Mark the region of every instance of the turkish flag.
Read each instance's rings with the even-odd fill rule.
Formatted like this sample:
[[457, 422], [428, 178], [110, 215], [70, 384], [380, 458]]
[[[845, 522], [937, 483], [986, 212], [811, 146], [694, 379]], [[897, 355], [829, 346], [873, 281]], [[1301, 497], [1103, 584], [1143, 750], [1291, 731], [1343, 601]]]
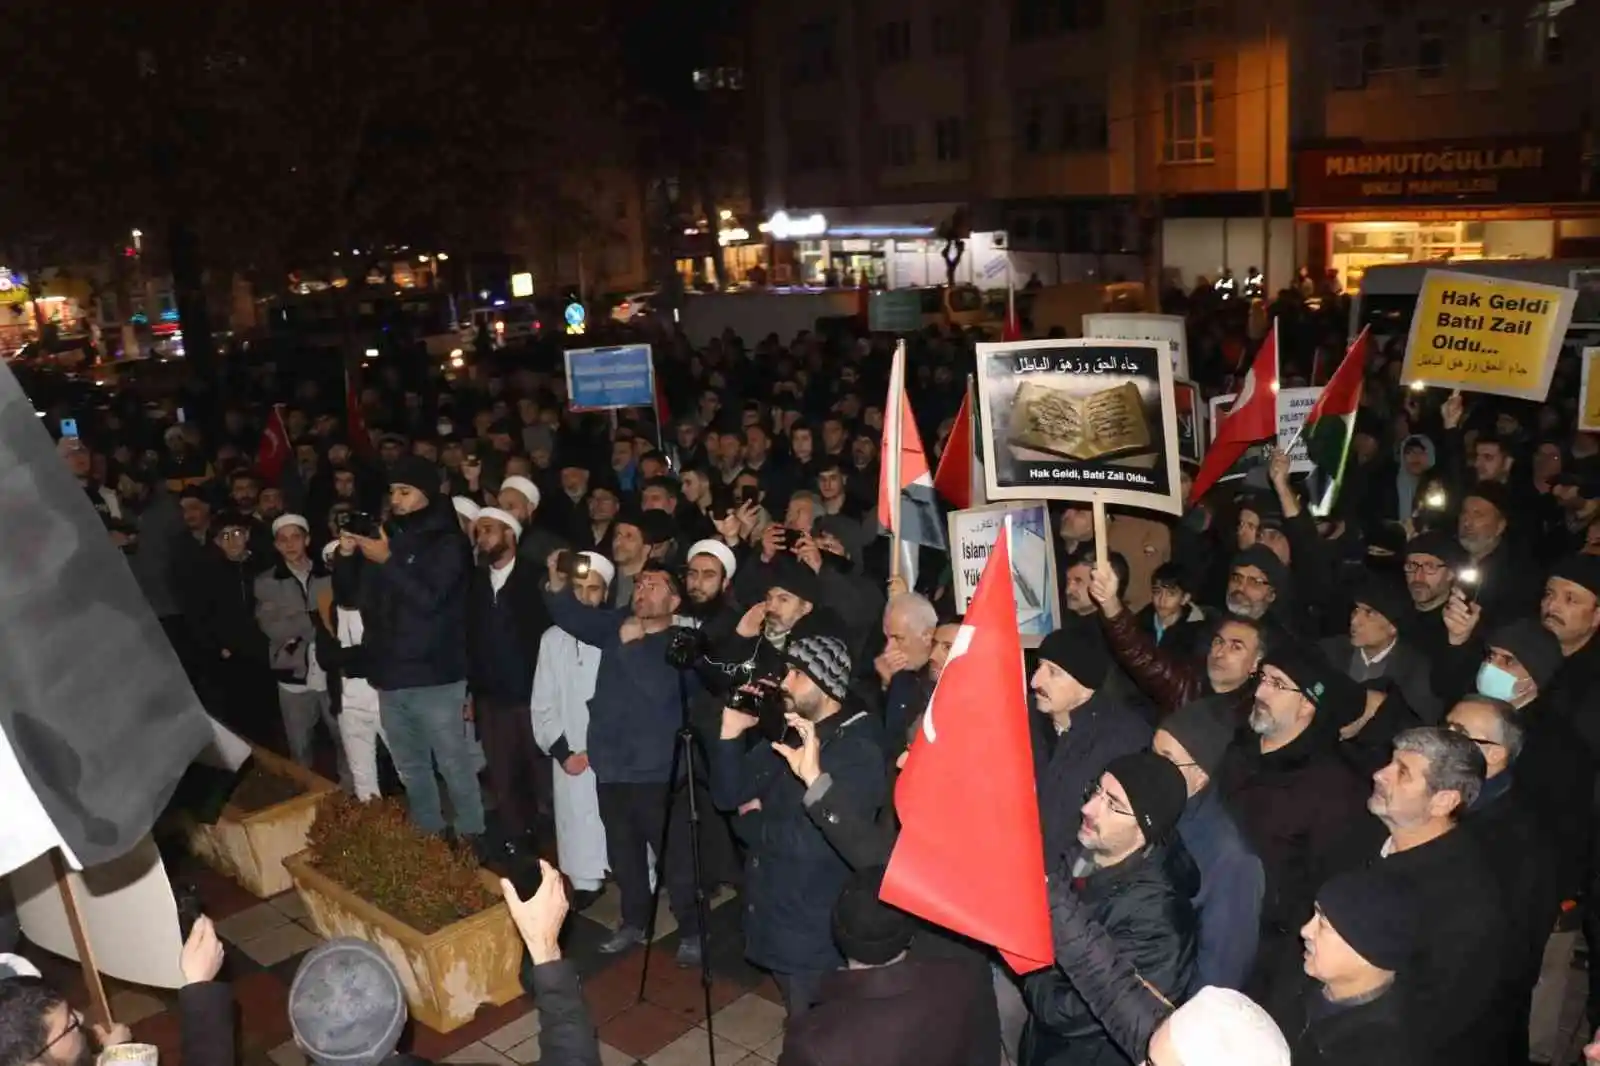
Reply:
[[933, 482], [936, 491], [958, 510], [972, 507], [972, 487], [974, 466], [971, 397], [970, 388], [965, 395], [940, 458]]
[[346, 370], [345, 379], [347, 436], [350, 446], [358, 455], [369, 455], [372, 451], [372, 443], [366, 426], [358, 392], [348, 370]]
[[288, 433], [283, 419], [281, 406], [274, 404], [258, 448], [256, 466], [265, 481], [270, 485], [277, 486], [289, 457], [291, 449]]
[[1015, 972], [1028, 973], [1054, 964], [1042, 836], [1035, 786], [1022, 655], [1011, 572], [1008, 528], [995, 542], [900, 777], [894, 799], [901, 826], [879, 896], [885, 902], [955, 932], [996, 947]]
[[1241, 389], [1228, 412], [1220, 416], [1215, 438], [1206, 452], [1201, 466], [1194, 479], [1189, 502], [1196, 502], [1227, 473], [1253, 443], [1277, 439], [1277, 395], [1279, 390], [1277, 332], [1276, 320], [1251, 365]]

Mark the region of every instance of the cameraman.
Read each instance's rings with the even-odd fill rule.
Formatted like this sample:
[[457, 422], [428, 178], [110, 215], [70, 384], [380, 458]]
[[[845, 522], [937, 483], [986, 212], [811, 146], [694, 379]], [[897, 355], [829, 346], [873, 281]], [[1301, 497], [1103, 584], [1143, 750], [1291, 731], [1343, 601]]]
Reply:
[[[797, 715], [815, 726], [820, 766], [839, 790], [836, 794], [866, 821], [874, 818], [887, 795], [880, 725], [874, 717], [855, 708], [844, 714], [852, 665], [844, 643], [834, 636], [815, 636], [787, 641], [783, 654], [786, 671], [779, 686], [767, 682], [744, 690], [758, 689], [772, 695], [755, 715], [733, 704], [724, 709], [719, 742], [713, 746], [711, 762], [713, 798], [721, 809], [739, 812], [734, 825], [750, 849], [746, 880], [746, 958], [774, 973], [782, 991], [791, 1023], [817, 1002], [822, 977], [842, 964], [832, 937], [831, 912], [851, 870], [808, 816], [803, 802], [805, 789], [776, 750], [784, 732], [783, 712]], [[753, 742], [746, 736], [758, 723], [763, 729]]]
[[674, 573], [650, 562], [634, 577], [631, 606], [611, 609], [585, 606], [563, 591], [568, 583], [561, 554], [550, 558], [546, 602], [553, 624], [601, 653], [593, 697], [589, 701], [588, 762], [595, 775], [609, 861], [621, 894], [622, 925], [598, 950], [615, 955], [643, 943], [651, 917], [652, 897], [648, 848], [663, 859], [671, 909], [683, 934], [677, 957], [679, 966], [697, 966], [703, 958], [695, 899], [695, 874], [689, 849], [687, 803], [672, 803], [674, 819], [665, 856], [660, 856], [676, 737], [683, 717], [678, 680], [682, 677], [691, 698], [699, 684], [693, 672], [680, 673], [668, 662], [667, 653], [673, 638], [673, 618], [682, 603], [682, 590]]

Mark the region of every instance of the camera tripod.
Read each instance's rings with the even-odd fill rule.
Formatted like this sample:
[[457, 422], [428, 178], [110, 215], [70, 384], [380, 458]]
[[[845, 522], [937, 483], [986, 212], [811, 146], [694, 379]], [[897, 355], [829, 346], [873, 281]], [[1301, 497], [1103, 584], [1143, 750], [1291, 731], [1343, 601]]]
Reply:
[[652, 894], [650, 915], [645, 932], [644, 953], [638, 997], [643, 1000], [646, 989], [662, 888], [667, 883], [666, 858], [671, 831], [680, 767], [684, 770], [685, 795], [688, 808], [688, 832], [694, 884], [694, 904], [701, 946], [700, 968], [708, 1046], [709, 1066], [716, 1066], [715, 1043], [712, 1016], [712, 974], [709, 953], [709, 899], [705, 884], [702, 856], [700, 811], [695, 786], [695, 734], [690, 722], [687, 684], [683, 666], [676, 669], [681, 719], [675, 737], [661, 837], [655, 853], [655, 885]]

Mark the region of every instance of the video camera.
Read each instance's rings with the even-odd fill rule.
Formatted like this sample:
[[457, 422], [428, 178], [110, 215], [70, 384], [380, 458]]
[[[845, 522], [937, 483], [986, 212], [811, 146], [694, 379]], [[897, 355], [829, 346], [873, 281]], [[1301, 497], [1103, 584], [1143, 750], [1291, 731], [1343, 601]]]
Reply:
[[802, 742], [798, 732], [788, 725], [785, 719], [788, 705], [780, 685], [781, 678], [764, 676], [734, 690], [727, 705], [757, 718], [759, 731], [766, 740], [796, 748]]

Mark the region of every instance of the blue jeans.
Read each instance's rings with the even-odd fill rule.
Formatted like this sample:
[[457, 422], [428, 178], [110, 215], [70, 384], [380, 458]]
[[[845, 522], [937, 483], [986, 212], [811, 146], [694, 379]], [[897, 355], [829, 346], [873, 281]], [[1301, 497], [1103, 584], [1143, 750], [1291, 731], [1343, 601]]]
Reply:
[[463, 721], [466, 686], [464, 681], [442, 685], [379, 692], [381, 722], [390, 754], [404, 786], [411, 820], [424, 832], [439, 833], [446, 828], [434, 772], [435, 764], [449, 791], [457, 834], [480, 835], [485, 829], [484, 807], [468, 741], [468, 727]]

